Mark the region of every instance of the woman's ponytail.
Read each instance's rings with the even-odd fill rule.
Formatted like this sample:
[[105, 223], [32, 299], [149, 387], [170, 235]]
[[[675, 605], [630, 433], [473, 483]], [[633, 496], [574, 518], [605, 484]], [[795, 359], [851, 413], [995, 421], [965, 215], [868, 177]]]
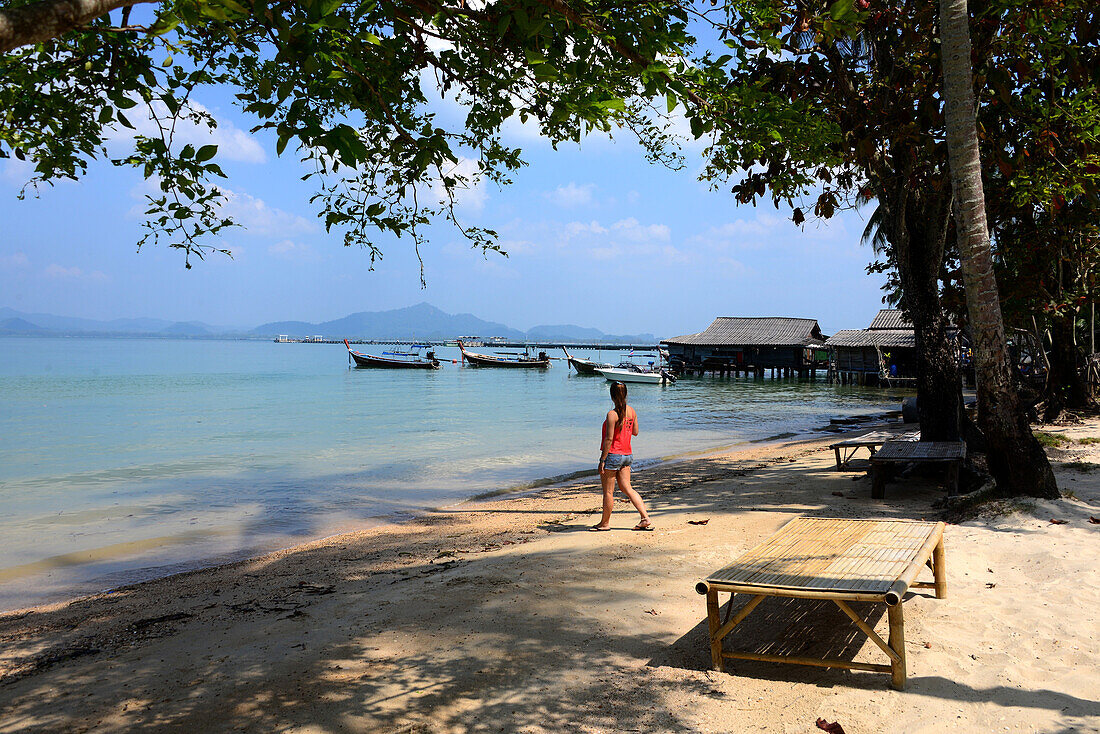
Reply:
[[610, 394], [614, 404], [617, 415], [617, 420], [613, 430], [613, 435], [618, 433], [625, 421], [627, 410], [627, 389], [625, 384], [621, 382], [613, 382], [610, 387]]

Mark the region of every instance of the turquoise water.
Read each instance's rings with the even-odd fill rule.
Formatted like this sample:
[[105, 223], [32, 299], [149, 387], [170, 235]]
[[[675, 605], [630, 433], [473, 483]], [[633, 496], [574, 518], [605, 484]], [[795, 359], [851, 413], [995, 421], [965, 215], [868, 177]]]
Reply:
[[[473, 368], [451, 363], [458, 349], [437, 349], [445, 363], [440, 371], [350, 370], [344, 346], [243, 341], [61, 338], [0, 338], [0, 587], [0, 609], [20, 607], [323, 536], [489, 492], [596, 467], [601, 419], [610, 404], [605, 380], [573, 374], [563, 359], [547, 371]], [[648, 460], [814, 429], [834, 417], [896, 409], [905, 393], [828, 385], [825, 381], [684, 378], [670, 386], [632, 385], [629, 398], [638, 412], [641, 432], [634, 444], [637, 459]], [[617, 363], [620, 352], [580, 354]]]

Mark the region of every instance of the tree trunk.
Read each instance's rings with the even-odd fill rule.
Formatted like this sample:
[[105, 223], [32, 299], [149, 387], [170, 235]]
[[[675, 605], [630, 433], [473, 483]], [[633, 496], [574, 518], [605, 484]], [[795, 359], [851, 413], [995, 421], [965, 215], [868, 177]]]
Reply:
[[1043, 417], [1044, 421], [1054, 420], [1065, 410], [1088, 410], [1096, 407], [1092, 399], [1086, 382], [1080, 370], [1081, 363], [1080, 352], [1073, 340], [1073, 316], [1065, 317], [1056, 317], [1052, 319], [1050, 333], [1051, 337], [1050, 366], [1045, 398], [1046, 406]]
[[[947, 323], [940, 299], [940, 272], [942, 268], [947, 224], [950, 213], [950, 198], [946, 181], [943, 186], [928, 185], [918, 190], [910, 185], [910, 171], [899, 171], [896, 175], [880, 177], [892, 184], [877, 191], [880, 204], [887, 213], [882, 223], [886, 228], [902, 291], [901, 307], [913, 325], [915, 330], [918, 406], [922, 441], [956, 441], [962, 438], [962, 405], [957, 357], [947, 337]], [[900, 152], [894, 157], [904, 161], [908, 156]]]
[[1010, 496], [1026, 495], [1055, 499], [1060, 496], [1048, 459], [1032, 433], [1020, 404], [1011, 373], [996, 281], [994, 277], [983, 190], [976, 127], [967, 0], [940, 0], [940, 15], [947, 141], [956, 208], [956, 228], [971, 331], [978, 395], [978, 416], [988, 447], [987, 459], [1000, 493]]
[[[902, 306], [913, 324], [916, 338], [918, 405], [922, 441], [956, 441], [962, 439], [960, 417], [962, 409], [956, 353], [947, 337], [947, 325], [939, 295], [938, 273], [943, 257], [928, 255], [929, 249], [938, 249], [942, 252], [942, 248], [928, 247], [931, 243], [910, 241], [906, 261], [897, 263], [903, 291]], [[917, 239], [927, 236], [928, 232], [914, 232]]]

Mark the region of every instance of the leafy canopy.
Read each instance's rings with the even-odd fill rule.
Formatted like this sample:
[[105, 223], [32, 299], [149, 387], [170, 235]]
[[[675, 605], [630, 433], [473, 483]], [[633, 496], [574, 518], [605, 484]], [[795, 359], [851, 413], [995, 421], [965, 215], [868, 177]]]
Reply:
[[[143, 243], [162, 241], [185, 252], [185, 261], [219, 250], [217, 234], [235, 223], [226, 215], [216, 146], [179, 145], [174, 132], [182, 119], [213, 127], [217, 122], [196, 102], [205, 87], [231, 86], [242, 110], [254, 120], [253, 130], [274, 133], [277, 153], [298, 155], [316, 192], [311, 201], [328, 231], [370, 251], [372, 265], [382, 254], [376, 241], [381, 233], [410, 237], [419, 248], [425, 224], [439, 217], [451, 221], [479, 248], [497, 249], [493, 230], [462, 226], [454, 212], [455, 194], [483, 179], [503, 185], [523, 163], [519, 150], [502, 142], [501, 127], [510, 118], [534, 122], [552, 143], [580, 139], [586, 132], [626, 125], [639, 133], [653, 157], [667, 159], [667, 136], [639, 100], [691, 95], [676, 75], [685, 70], [681, 52], [690, 44], [685, 10], [672, 1], [644, 0], [626, 6], [609, 0], [501, 0], [495, 3], [427, 0], [168, 0], [104, 14], [49, 40], [15, 48], [0, 57], [0, 155], [34, 162], [33, 185], [83, 177], [93, 159], [135, 168], [158, 185], [159, 192], [148, 197]], [[63, 0], [0, 0], [0, 14], [40, 11]], [[467, 112], [462, 124], [447, 126], [438, 115], [440, 94], [457, 101]], [[121, 155], [110, 156], [105, 141], [123, 127], [131, 129], [133, 145]], [[152, 121], [154, 133], [137, 132], [144, 117]]]

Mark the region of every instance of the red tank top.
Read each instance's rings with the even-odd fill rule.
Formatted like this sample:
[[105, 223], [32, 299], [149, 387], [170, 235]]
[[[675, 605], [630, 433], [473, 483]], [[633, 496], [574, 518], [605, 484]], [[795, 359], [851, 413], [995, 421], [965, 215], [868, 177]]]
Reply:
[[[617, 433], [614, 433], [609, 451], [610, 454], [619, 454], [626, 455], [632, 453], [631, 444], [631, 438], [633, 434], [634, 422], [634, 416], [632, 411], [628, 407], [627, 411], [627, 416], [622, 422], [621, 427]], [[601, 442], [607, 435], [609, 431], [614, 432], [614, 425], [605, 420], [601, 437]]]

